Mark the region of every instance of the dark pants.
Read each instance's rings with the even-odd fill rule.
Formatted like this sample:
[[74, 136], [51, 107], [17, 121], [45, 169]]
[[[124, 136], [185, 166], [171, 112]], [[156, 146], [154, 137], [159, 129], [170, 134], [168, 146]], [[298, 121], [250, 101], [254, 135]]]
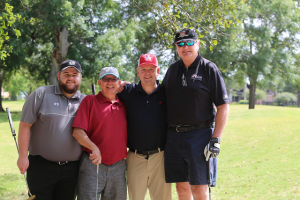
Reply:
[[36, 196], [35, 200], [74, 200], [76, 195], [75, 192], [77, 182], [79, 167], [79, 161], [73, 162], [68, 163], [63, 165], [60, 165], [54, 162], [49, 161], [39, 156], [35, 156], [29, 155], [29, 166], [27, 172], [27, 179], [29, 187], [31, 194]]

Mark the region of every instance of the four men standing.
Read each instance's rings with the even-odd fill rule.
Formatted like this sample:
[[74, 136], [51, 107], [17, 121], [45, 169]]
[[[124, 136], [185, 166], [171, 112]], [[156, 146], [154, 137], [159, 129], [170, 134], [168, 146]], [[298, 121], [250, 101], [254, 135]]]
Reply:
[[[31, 94], [24, 105], [20, 126], [19, 137], [20, 155], [18, 163], [21, 173], [25, 172], [29, 164], [27, 157], [27, 151], [29, 146], [29, 160], [31, 165], [28, 169], [28, 180], [32, 193], [42, 199], [74, 199], [75, 187], [81, 152], [79, 144], [83, 145], [83, 151], [78, 180], [78, 199], [95, 199], [95, 195], [101, 194], [101, 199], [126, 199], [126, 183], [125, 179], [126, 161], [126, 142], [129, 149], [127, 160], [127, 171], [129, 198], [133, 200], [144, 199], [148, 188], [152, 200], [162, 199], [166, 200], [171, 199], [171, 183], [175, 181], [179, 199], [208, 199], [208, 183], [206, 163], [212, 156], [211, 167], [212, 186], [216, 184], [216, 157], [220, 150], [220, 138], [226, 124], [229, 110], [228, 99], [224, 82], [220, 72], [214, 63], [200, 56], [198, 52], [199, 46], [197, 35], [193, 30], [183, 29], [176, 34], [174, 43], [181, 59], [170, 66], [161, 86], [157, 80], [159, 70], [156, 57], [152, 54], [145, 54], [140, 57], [137, 73], [141, 81], [137, 84], [131, 84], [124, 86], [124, 90], [118, 95], [125, 105], [115, 96], [120, 83], [118, 71], [112, 67], [106, 67], [101, 70], [98, 83], [102, 91], [95, 95], [90, 95], [83, 99], [84, 95], [78, 92], [81, 76], [81, 66], [75, 61], [66, 61], [60, 66], [59, 85], [41, 87]], [[73, 175], [69, 180], [67, 176], [65, 181], [73, 181], [71, 185], [64, 184], [64, 177], [55, 175], [53, 168], [59, 172], [68, 172]], [[45, 184], [39, 183], [47, 172], [52, 182]], [[71, 125], [78, 107], [79, 109], [73, 124], [73, 135], [79, 143], [70, 137]], [[67, 132], [66, 136], [54, 137], [59, 133]], [[34, 171], [40, 167], [44, 169], [38, 174]], [[127, 121], [126, 116], [125, 106], [127, 110]]]

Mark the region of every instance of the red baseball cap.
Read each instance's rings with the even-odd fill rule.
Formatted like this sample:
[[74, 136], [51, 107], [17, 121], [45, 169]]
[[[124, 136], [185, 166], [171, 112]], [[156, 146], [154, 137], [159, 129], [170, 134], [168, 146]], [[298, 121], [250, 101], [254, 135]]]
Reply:
[[149, 64], [151, 65], [155, 65], [153, 66], [158, 67], [157, 59], [155, 55], [148, 53], [147, 54], [143, 54], [140, 58], [139, 60], [138, 67], [141, 67], [143, 65]]

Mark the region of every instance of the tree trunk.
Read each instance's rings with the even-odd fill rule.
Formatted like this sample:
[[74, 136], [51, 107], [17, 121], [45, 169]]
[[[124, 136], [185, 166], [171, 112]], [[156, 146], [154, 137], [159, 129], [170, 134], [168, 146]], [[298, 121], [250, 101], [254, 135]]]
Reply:
[[3, 77], [4, 79], [3, 75], [3, 71], [0, 71], [0, 97], [1, 95], [0, 100], [0, 112], [5, 112], [4, 108], [3, 110], [2, 101], [2, 97], [1, 93], [2, 95], [2, 91]]
[[298, 90], [297, 93], [298, 94], [297, 97], [297, 106], [300, 107], [300, 90]]
[[66, 60], [66, 56], [68, 52], [68, 47], [69, 49], [70, 44], [68, 41], [68, 30], [64, 27], [60, 28], [62, 29], [56, 31], [55, 34], [55, 47], [53, 51], [51, 56], [52, 62], [52, 66], [50, 67], [49, 84], [52, 85], [56, 84], [57, 82], [57, 74], [59, 70], [59, 67], [62, 62]]
[[250, 86], [249, 91], [250, 89], [249, 93], [250, 91], [249, 96], [249, 109], [254, 109], [255, 107], [255, 99], [256, 83], [256, 77], [251, 78], [250, 76]]

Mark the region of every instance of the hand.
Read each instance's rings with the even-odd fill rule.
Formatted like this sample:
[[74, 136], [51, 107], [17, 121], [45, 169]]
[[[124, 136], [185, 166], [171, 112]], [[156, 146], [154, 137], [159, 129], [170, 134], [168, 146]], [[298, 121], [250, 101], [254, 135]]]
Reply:
[[17, 165], [19, 169], [21, 174], [24, 174], [26, 171], [29, 165], [29, 161], [27, 156], [25, 157], [19, 157], [17, 161]]
[[207, 145], [204, 150], [204, 156], [206, 157], [206, 161], [208, 161], [210, 157], [214, 158], [218, 156], [220, 152], [220, 139], [218, 138], [211, 138], [211, 139]]
[[117, 90], [117, 93], [121, 93], [123, 91], [124, 87], [121, 85], [120, 84]]
[[121, 93], [123, 90], [125, 85], [130, 84], [132, 84], [130, 82], [126, 81], [121, 81], [121, 83], [118, 88], [117, 91], [117, 93]]
[[89, 157], [90, 159], [91, 161], [92, 159], [92, 163], [96, 165], [101, 164], [102, 157], [101, 156], [100, 150], [98, 148], [93, 150], [92, 151], [92, 152]]

